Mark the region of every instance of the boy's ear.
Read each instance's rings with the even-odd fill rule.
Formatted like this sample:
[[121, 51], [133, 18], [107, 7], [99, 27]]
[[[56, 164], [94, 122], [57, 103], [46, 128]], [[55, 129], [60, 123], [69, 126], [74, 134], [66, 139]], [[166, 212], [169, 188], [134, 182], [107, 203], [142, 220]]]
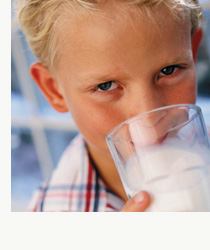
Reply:
[[37, 84], [48, 101], [53, 108], [59, 112], [63, 113], [68, 111], [68, 107], [67, 107], [63, 96], [59, 86], [57, 82], [52, 76], [48, 69], [44, 67], [41, 63], [35, 63], [31, 65], [30, 69], [30, 73], [33, 79]]
[[200, 43], [201, 43], [203, 36], [203, 32], [201, 28], [199, 28], [195, 30], [193, 34], [191, 39], [192, 49], [194, 62], [196, 62], [197, 55]]

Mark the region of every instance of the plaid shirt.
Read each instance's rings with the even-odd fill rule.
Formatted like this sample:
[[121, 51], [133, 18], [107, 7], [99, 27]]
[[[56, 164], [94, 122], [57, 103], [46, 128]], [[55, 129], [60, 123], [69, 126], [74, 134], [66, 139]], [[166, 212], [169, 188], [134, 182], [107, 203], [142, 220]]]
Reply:
[[59, 212], [63, 211], [82, 212], [103, 212], [110, 211], [112, 212], [121, 210], [124, 204], [125, 203], [110, 190], [106, 186], [93, 162], [88, 155], [84, 140], [82, 136], [78, 135], [70, 144], [65, 151], [51, 177], [40, 189], [36, 191], [28, 209], [29, 211], [40, 212], [45, 212], [55, 211]]

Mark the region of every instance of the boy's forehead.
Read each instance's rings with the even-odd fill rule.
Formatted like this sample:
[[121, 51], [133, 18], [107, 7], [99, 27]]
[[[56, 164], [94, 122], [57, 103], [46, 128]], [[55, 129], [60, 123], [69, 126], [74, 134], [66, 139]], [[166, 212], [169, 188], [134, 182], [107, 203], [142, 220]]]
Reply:
[[[177, 32], [177, 35], [189, 36], [191, 27], [190, 26], [190, 19], [183, 20], [179, 19], [175, 19], [165, 7], [159, 9], [158, 14], [155, 10], [152, 19], [145, 10], [139, 7], [126, 7], [121, 4], [119, 6], [115, 5], [105, 6], [98, 11], [78, 11], [78, 16], [75, 11], [73, 16], [69, 11], [63, 14], [63, 16], [58, 23], [56, 28], [59, 34], [58, 37], [58, 47], [60, 47], [58, 54], [63, 55], [73, 52], [81, 53], [95, 47], [87, 45], [94, 45], [94, 42], [98, 44], [106, 42], [107, 48], [111, 46], [115, 38], [127, 39], [127, 40], [133, 42], [126, 36], [132, 35], [131, 31], [135, 33], [139, 38], [147, 43], [147, 46], [155, 40], [159, 40], [171, 32]], [[119, 47], [121, 42], [120, 40], [119, 40]], [[116, 3], [117, 1], [112, 1]], [[88, 43], [89, 40], [91, 44]], [[189, 30], [189, 32], [185, 31]]]
[[104, 4], [100, 5], [96, 8], [90, 9], [85, 9], [84, 7], [78, 8], [72, 8], [72, 6], [67, 7], [60, 15], [59, 19], [63, 21], [68, 21], [74, 24], [79, 22], [83, 22], [89, 20], [96, 20], [99, 22], [109, 21], [114, 23], [115, 21], [119, 22], [126, 19], [129, 20], [135, 19], [136, 23], [143, 15], [145, 21], [152, 20], [156, 15], [160, 20], [162, 15], [159, 14], [160, 11], [167, 11], [168, 15], [170, 15], [170, 11], [165, 5], [161, 5], [157, 8], [154, 6], [150, 6], [150, 8], [147, 8], [143, 5], [139, 6], [134, 4], [126, 5], [124, 1], [104, 1]]
[[[54, 28], [58, 34], [58, 40], [60, 41], [65, 40], [65, 35], [74, 37], [75, 34], [77, 34], [90, 25], [95, 26], [96, 31], [98, 27], [102, 28], [109, 25], [110, 29], [115, 28], [117, 23], [117, 28], [123, 28], [129, 25], [133, 27], [138, 33], [139, 24], [149, 26], [159, 31], [159, 33], [164, 32], [167, 25], [167, 29], [170, 29], [172, 25], [177, 25], [181, 30], [185, 22], [190, 25], [190, 20], [187, 15], [179, 16], [174, 16], [166, 6], [159, 6], [158, 9], [154, 7], [150, 7], [149, 10], [142, 6], [132, 5], [126, 5], [121, 1], [105, 1], [106, 4], [102, 5], [102, 7], [95, 10], [75, 9], [74, 10], [70, 9], [62, 13], [57, 23]], [[70, 37], [66, 38], [69, 39]]]

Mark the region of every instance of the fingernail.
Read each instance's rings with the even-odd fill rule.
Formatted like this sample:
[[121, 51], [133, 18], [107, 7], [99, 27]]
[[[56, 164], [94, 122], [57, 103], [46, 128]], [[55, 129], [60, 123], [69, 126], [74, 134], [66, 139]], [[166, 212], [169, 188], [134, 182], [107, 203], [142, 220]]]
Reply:
[[134, 198], [137, 203], [142, 203], [144, 199], [144, 194], [141, 192], [137, 194]]

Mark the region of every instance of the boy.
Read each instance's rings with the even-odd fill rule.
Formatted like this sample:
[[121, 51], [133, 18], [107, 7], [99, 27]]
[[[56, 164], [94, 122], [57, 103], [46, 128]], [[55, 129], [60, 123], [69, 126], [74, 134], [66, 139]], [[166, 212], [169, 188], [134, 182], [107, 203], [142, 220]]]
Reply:
[[38, 85], [53, 108], [60, 112], [70, 112], [81, 134], [71, 144], [66, 150], [52, 176], [35, 196], [31, 211], [144, 211], [149, 205], [150, 201], [149, 194], [143, 191], [128, 200], [105, 141], [106, 134], [114, 127], [125, 120], [140, 113], [163, 106], [181, 103], [195, 103], [197, 85], [196, 81], [195, 62], [198, 49], [202, 36], [202, 32], [198, 25], [202, 14], [196, 0], [104, 0], [100, 1], [78, 0], [24, 0], [19, 2], [20, 13], [19, 18], [32, 49], [39, 60], [31, 66], [31, 76]]

